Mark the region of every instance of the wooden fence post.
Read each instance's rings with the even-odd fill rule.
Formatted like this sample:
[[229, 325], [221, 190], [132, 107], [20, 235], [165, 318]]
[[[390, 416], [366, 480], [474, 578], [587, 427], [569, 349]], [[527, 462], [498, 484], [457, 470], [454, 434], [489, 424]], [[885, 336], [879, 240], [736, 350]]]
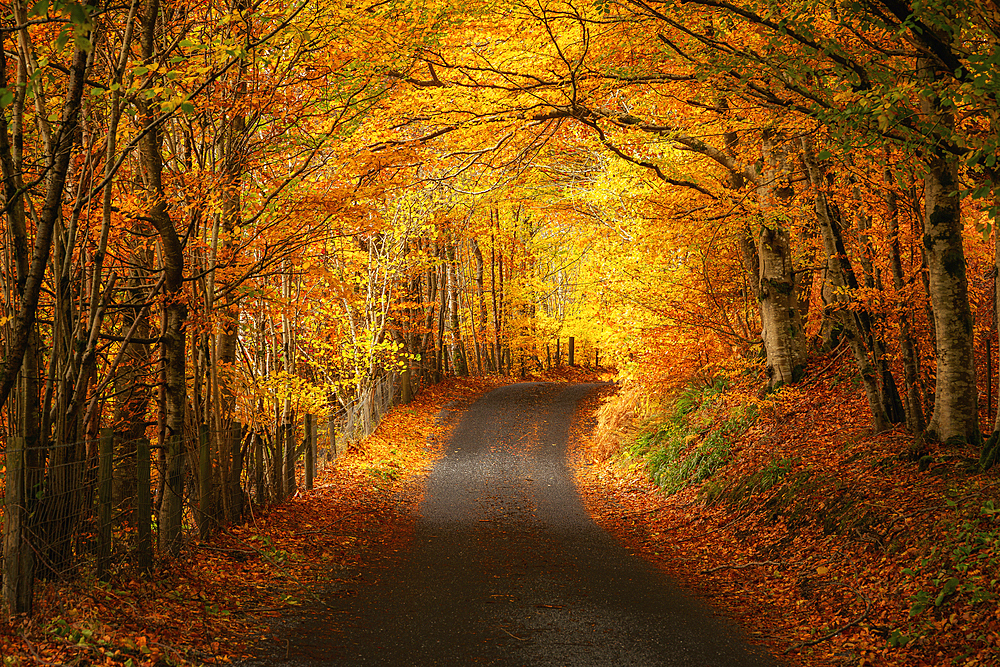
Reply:
[[287, 498], [293, 496], [296, 490], [295, 468], [296, 464], [295, 427], [294, 420], [292, 422], [285, 424], [285, 466], [284, 470], [285, 474], [284, 495]]
[[231, 438], [231, 449], [230, 488], [228, 492], [230, 496], [230, 501], [229, 505], [232, 513], [228, 519], [231, 524], [237, 524], [243, 517], [243, 492], [241, 483], [244, 464], [244, 458], [242, 446], [243, 436], [243, 425], [238, 422], [233, 422], [230, 432]]
[[210, 537], [212, 516], [211, 498], [212, 482], [212, 469], [211, 446], [209, 428], [207, 424], [200, 424], [199, 429], [199, 483], [198, 516], [197, 521], [199, 532], [199, 538], [205, 542]]
[[264, 501], [265, 495], [264, 463], [263, 458], [263, 439], [259, 431], [254, 431], [253, 436], [254, 475], [255, 497], [255, 501], [258, 505], [262, 505]]
[[11, 614], [30, 613], [33, 600], [33, 555], [24, 533], [26, 516], [25, 505], [25, 485], [26, 477], [24, 449], [26, 440], [21, 437], [14, 437], [9, 441], [6, 454], [5, 491], [5, 511], [3, 537], [3, 599], [6, 607]]
[[305, 485], [306, 490], [312, 490], [314, 486], [314, 479], [315, 471], [314, 467], [315, 461], [315, 444], [316, 440], [315, 425], [315, 419], [314, 415], [307, 413], [305, 416]]
[[568, 346], [568, 362], [569, 366], [575, 366], [575, 337], [570, 336]]
[[152, 507], [150, 443], [148, 439], [142, 438], [137, 442], [136, 459], [136, 470], [137, 490], [135, 504], [135, 521], [137, 529], [137, 543], [138, 567], [145, 572], [152, 569], [152, 552], [151, 529]]
[[99, 462], [98, 469], [98, 500], [99, 504], [98, 521], [98, 542], [97, 575], [99, 579], [105, 579], [111, 562], [112, 542], [112, 466], [114, 447], [114, 434], [111, 428], [101, 428], [98, 449]]

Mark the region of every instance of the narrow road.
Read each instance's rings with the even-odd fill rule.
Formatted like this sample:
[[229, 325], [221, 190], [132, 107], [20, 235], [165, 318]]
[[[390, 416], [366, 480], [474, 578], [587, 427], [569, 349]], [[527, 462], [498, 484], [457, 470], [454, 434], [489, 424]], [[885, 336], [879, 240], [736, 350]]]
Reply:
[[714, 667], [770, 666], [777, 664], [762, 652], [747, 645], [733, 625], [714, 616], [704, 604], [685, 595], [656, 570], [618, 544], [589, 518], [575, 489], [565, 459], [569, 426], [578, 401], [597, 386], [523, 383], [494, 390], [469, 408], [454, 432], [449, 449], [431, 473], [410, 552], [374, 586], [354, 598], [335, 602], [346, 607], [346, 629], [311, 638], [307, 647], [290, 648], [287, 665], [412, 665], [595, 666], [650, 665]]

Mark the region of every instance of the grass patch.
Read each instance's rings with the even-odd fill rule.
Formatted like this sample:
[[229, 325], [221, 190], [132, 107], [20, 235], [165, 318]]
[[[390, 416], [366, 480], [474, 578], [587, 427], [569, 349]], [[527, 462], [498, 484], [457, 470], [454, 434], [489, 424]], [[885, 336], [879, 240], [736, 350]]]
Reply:
[[731, 459], [733, 442], [757, 419], [757, 409], [752, 406], [726, 407], [722, 397], [726, 388], [726, 383], [721, 380], [707, 386], [692, 386], [680, 392], [672, 404], [672, 410], [667, 420], [652, 425], [637, 436], [634, 444], [624, 451], [625, 459], [642, 460], [650, 476], [657, 485], [669, 494], [708, 480]]
[[721, 480], [713, 480], [706, 484], [700, 492], [699, 497], [708, 504], [722, 504], [739, 509], [744, 509], [752, 504], [756, 505], [756, 501], [758, 496], [769, 491], [783, 482], [788, 474], [793, 470], [797, 460], [788, 458], [772, 459], [762, 468], [747, 476], [726, 482]]

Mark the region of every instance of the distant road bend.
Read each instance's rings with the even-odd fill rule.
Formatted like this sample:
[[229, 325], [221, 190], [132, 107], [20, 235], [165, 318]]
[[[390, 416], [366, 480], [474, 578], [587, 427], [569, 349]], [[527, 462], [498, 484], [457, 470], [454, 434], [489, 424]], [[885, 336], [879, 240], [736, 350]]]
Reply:
[[332, 600], [347, 627], [311, 633], [306, 642], [291, 641], [286, 655], [265, 664], [306, 665], [340, 665], [655, 666], [738, 667], [778, 665], [760, 649], [748, 645], [735, 625], [714, 615], [704, 603], [688, 597], [654, 568], [618, 544], [589, 518], [576, 491], [565, 459], [570, 422], [580, 399], [600, 385], [520, 383], [492, 391], [469, 408], [454, 431], [448, 451], [431, 472], [410, 552], [376, 584], [353, 598]]

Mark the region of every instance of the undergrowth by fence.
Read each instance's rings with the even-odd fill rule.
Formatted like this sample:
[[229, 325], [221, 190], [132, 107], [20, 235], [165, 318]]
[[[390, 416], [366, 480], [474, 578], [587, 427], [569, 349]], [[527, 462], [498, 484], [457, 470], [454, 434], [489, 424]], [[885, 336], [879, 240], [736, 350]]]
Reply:
[[[334, 460], [349, 445], [370, 436], [394, 401], [397, 377], [388, 377], [322, 424], [311, 414], [294, 423], [246, 428], [239, 424], [215, 431], [203, 425], [193, 433], [161, 443], [118, 438], [111, 429], [103, 429], [99, 438], [71, 443], [27, 444], [23, 438], [11, 438], [4, 449], [0, 467], [4, 481], [0, 505], [3, 545], [1, 567], [5, 607], [16, 614], [30, 611], [35, 580], [67, 580], [109, 577], [117, 571], [149, 571], [157, 556], [167, 557], [172, 550], [169, 540], [207, 539], [216, 528], [241, 522], [248, 503], [278, 502], [297, 491], [297, 470], [307, 489], [312, 488], [317, 463]], [[184, 458], [183, 474], [171, 484], [167, 463], [168, 451], [178, 447]], [[180, 495], [180, 517], [165, 516], [172, 504], [164, 502], [169, 493]], [[179, 526], [180, 535], [169, 535], [171, 525]]]
[[343, 436], [347, 442], [357, 442], [371, 435], [395, 400], [399, 379], [399, 375], [391, 374], [374, 383], [372, 387], [365, 391], [359, 399], [351, 402], [345, 406], [342, 419], [343, 426], [342, 431]]

